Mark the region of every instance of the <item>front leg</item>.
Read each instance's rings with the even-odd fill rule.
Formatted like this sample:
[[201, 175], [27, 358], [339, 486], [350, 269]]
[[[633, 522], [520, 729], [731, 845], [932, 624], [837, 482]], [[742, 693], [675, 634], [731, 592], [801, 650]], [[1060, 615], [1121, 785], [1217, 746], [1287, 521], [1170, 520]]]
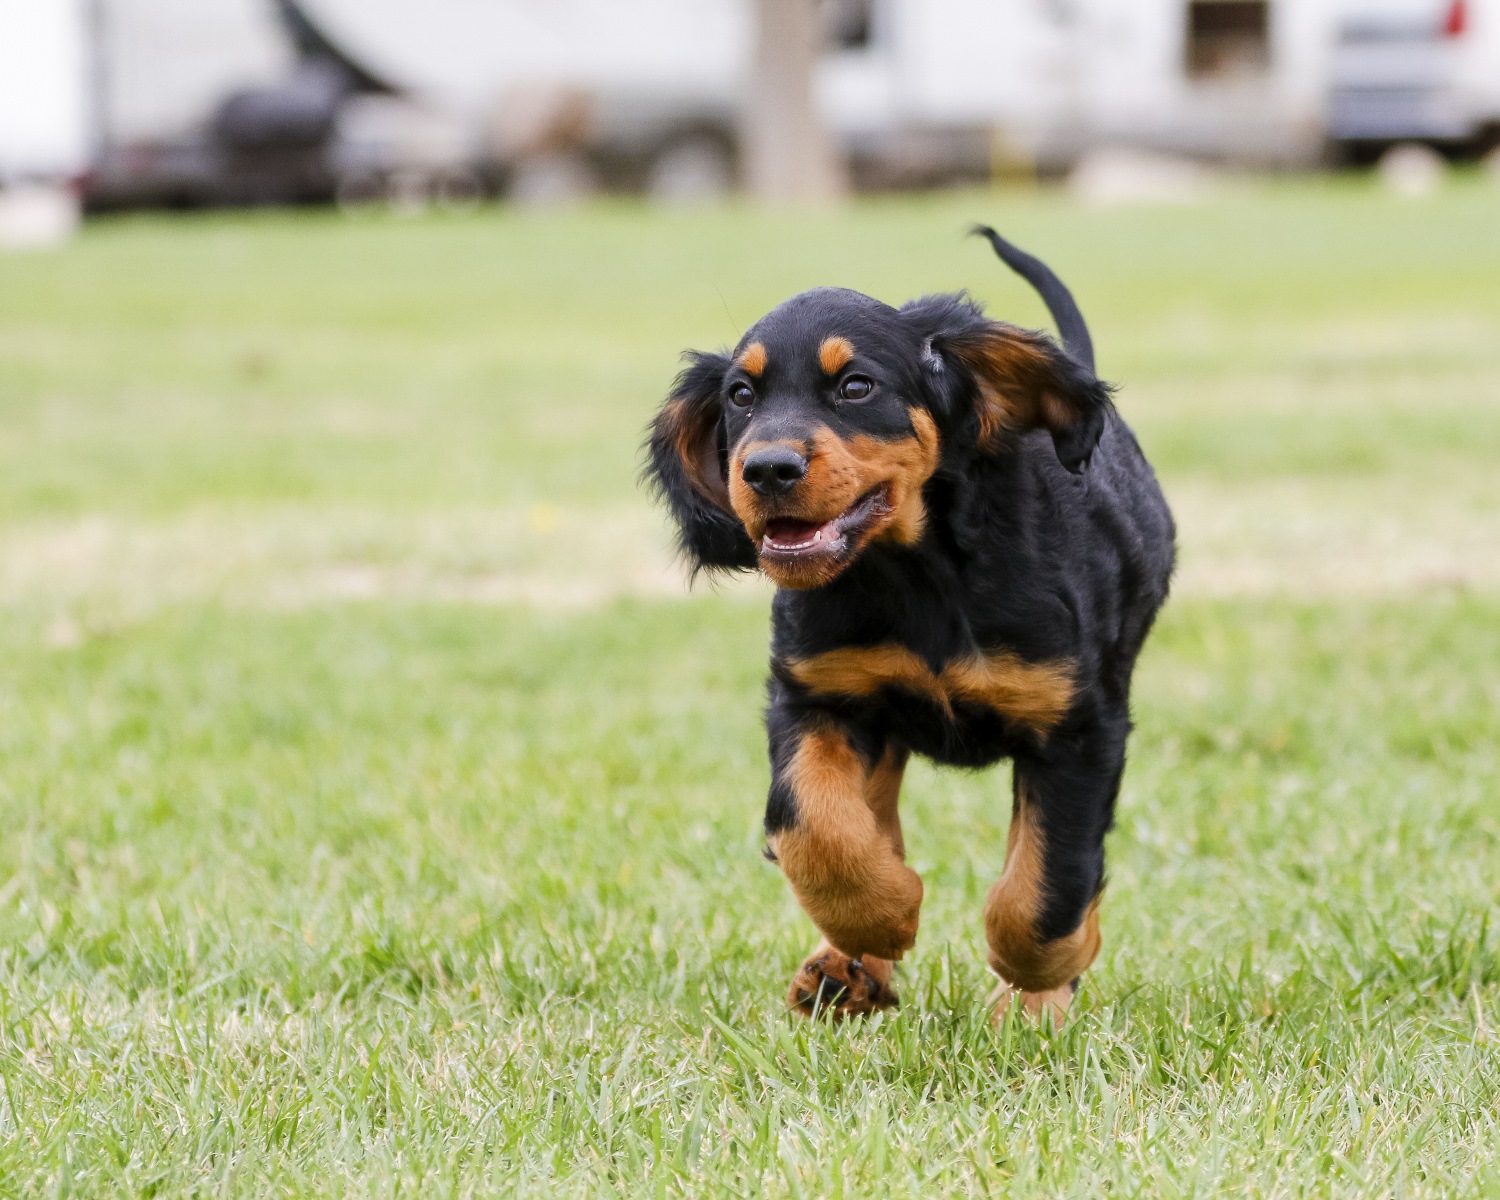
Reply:
[[1110, 827], [1123, 766], [1124, 729], [1098, 731], [1071, 740], [1045, 759], [1019, 755], [1015, 762], [1013, 808], [1004, 873], [988, 894], [984, 915], [991, 967], [1000, 978], [994, 1014], [997, 1019], [1017, 1004], [1033, 1015], [1061, 1021], [1081, 978], [1100, 950], [1098, 911], [1104, 876], [1103, 837]]
[[[773, 777], [766, 819], [767, 842], [800, 903], [828, 943], [808, 960], [799, 976], [846, 985], [867, 976], [880, 984], [869, 992], [879, 1008], [895, 1000], [889, 989], [889, 962], [899, 959], [914, 944], [922, 895], [922, 881], [905, 864], [897, 804], [906, 751], [820, 712], [789, 713], [773, 708], [768, 720], [771, 742]], [[794, 981], [792, 1004], [800, 1005], [798, 987]], [[849, 960], [858, 964], [851, 976]]]

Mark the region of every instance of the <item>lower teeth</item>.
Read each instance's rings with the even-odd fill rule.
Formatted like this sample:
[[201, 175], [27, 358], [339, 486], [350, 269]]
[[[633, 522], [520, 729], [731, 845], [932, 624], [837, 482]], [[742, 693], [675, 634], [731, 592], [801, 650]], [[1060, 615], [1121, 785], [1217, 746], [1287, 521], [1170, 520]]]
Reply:
[[[839, 536], [837, 532], [828, 530], [824, 527], [817, 529], [810, 539], [795, 543], [786, 542], [769, 535], [765, 539], [767, 545], [771, 548], [785, 552], [795, 552], [813, 547], [824, 541], [825, 532], [830, 533], [830, 537]], [[846, 513], [839, 520], [847, 518], [851, 515]], [[863, 513], [864, 506], [855, 506]]]

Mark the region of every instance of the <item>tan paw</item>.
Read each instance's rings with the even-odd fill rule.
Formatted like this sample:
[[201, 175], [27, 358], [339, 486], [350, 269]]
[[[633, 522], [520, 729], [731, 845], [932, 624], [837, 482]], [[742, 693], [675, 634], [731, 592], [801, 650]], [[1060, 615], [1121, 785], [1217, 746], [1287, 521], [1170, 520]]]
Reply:
[[870, 956], [856, 961], [823, 941], [800, 967], [794, 977], [787, 998], [788, 1008], [810, 1017], [828, 1014], [834, 1019], [867, 1015], [878, 1010], [898, 1007], [898, 999], [891, 987], [893, 965], [890, 961]]
[[1072, 983], [1047, 991], [1023, 991], [1001, 981], [989, 997], [992, 1023], [998, 1026], [1010, 1011], [1021, 1010], [1030, 1018], [1055, 1029], [1061, 1028], [1079, 984], [1076, 978]]

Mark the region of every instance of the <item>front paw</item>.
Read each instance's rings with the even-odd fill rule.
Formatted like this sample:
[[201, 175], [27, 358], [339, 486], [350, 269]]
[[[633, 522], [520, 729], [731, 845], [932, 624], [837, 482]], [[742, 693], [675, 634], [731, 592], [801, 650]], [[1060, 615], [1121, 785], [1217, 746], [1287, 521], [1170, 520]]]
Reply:
[[898, 998], [891, 986], [893, 965], [890, 961], [872, 956], [854, 959], [824, 941], [801, 966], [793, 977], [786, 1002], [790, 1009], [810, 1017], [826, 1015], [835, 1020], [858, 1016], [866, 1016], [876, 1011], [898, 1007]]

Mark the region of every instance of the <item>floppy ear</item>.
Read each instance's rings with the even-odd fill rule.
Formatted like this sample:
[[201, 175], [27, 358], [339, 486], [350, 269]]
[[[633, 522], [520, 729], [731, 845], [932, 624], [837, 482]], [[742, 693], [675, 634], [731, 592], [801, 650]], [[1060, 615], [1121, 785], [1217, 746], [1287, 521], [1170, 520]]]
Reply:
[[668, 506], [678, 526], [678, 541], [694, 572], [704, 569], [751, 569], [758, 563], [755, 547], [731, 508], [726, 480], [727, 452], [719, 394], [730, 360], [721, 355], [693, 353], [648, 431], [646, 478]]
[[922, 338], [928, 375], [957, 429], [969, 428], [979, 451], [994, 452], [1003, 445], [1008, 435], [1043, 428], [1051, 433], [1058, 459], [1072, 473], [1082, 472], [1101, 436], [1111, 407], [1111, 389], [1045, 334], [989, 319], [964, 295], [926, 297], [903, 307], [901, 311]]

